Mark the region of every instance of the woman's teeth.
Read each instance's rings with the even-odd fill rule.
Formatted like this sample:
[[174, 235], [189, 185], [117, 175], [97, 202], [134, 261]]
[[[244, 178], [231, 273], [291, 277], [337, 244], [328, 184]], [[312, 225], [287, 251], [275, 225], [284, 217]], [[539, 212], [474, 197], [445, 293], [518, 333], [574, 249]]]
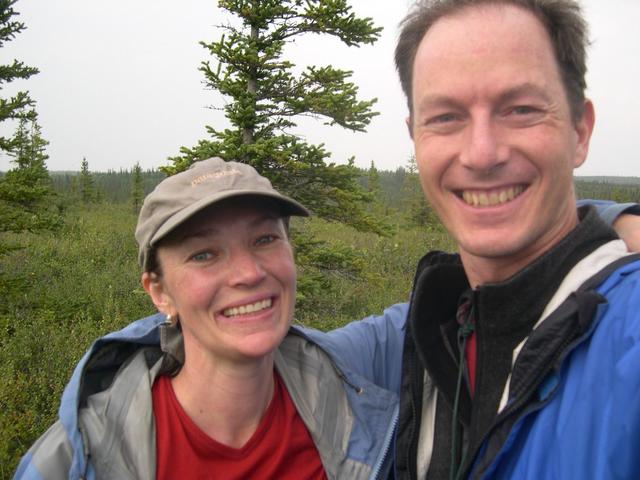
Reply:
[[230, 308], [223, 310], [223, 314], [227, 317], [232, 317], [246, 314], [251, 313], [268, 308], [272, 305], [272, 300], [273, 299], [269, 298], [264, 300], [250, 304]]

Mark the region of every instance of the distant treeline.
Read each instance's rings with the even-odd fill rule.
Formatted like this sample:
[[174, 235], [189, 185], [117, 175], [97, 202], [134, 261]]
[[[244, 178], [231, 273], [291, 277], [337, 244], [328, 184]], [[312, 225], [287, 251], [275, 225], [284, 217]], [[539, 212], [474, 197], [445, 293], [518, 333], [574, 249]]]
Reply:
[[[640, 177], [589, 176], [587, 177], [575, 177], [575, 184], [578, 198], [606, 199], [621, 202], [640, 202]], [[376, 180], [378, 184], [375, 188], [378, 201], [387, 207], [402, 210], [406, 203], [407, 189], [407, 177], [413, 175], [406, 168], [400, 167], [394, 171], [376, 170]], [[132, 171], [121, 170], [119, 171], [97, 172], [91, 173], [98, 196], [101, 200], [113, 203], [124, 203], [129, 201], [131, 194], [133, 175]], [[57, 192], [63, 195], [76, 192], [78, 188], [78, 180], [79, 172], [67, 171], [53, 171], [51, 175], [54, 188]], [[158, 170], [151, 169], [142, 172], [143, 186], [145, 195], [151, 191], [166, 175]], [[370, 184], [371, 174], [371, 169], [361, 169], [360, 185], [367, 190], [374, 190]]]
[[[91, 172], [91, 175], [98, 199], [104, 201], [111, 203], [125, 203], [130, 201], [133, 181], [133, 171], [123, 170], [118, 171], [98, 172]], [[52, 171], [50, 175], [53, 185], [55, 191], [63, 195], [76, 194], [79, 188], [79, 184], [80, 172], [68, 171]], [[152, 191], [153, 189], [166, 175], [158, 170], [150, 169], [142, 172], [142, 183], [145, 195]]]
[[590, 182], [605, 183], [610, 184], [633, 185], [640, 185], [640, 177], [633, 176], [629, 177], [619, 176], [577, 176], [573, 178], [577, 181]]
[[629, 183], [610, 181], [609, 178], [625, 178], [623, 177], [593, 177], [581, 177], [575, 179], [576, 193], [578, 198], [582, 199], [586, 198], [612, 200], [620, 203], [629, 202], [640, 203], [640, 182], [638, 182], [638, 177], [629, 177]]

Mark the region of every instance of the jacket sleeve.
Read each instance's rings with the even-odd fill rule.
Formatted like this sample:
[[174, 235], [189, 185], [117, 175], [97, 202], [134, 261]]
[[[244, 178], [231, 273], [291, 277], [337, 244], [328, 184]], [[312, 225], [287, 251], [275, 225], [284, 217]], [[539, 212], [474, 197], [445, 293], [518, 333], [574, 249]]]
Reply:
[[577, 206], [589, 205], [593, 205], [601, 218], [608, 224], [611, 225], [620, 215], [625, 213], [629, 214], [640, 215], [640, 204], [634, 203], [617, 203], [607, 200], [598, 200], [586, 199], [586, 200], [577, 200]]
[[[610, 351], [615, 360], [608, 367], [609, 371], [595, 379], [592, 385], [597, 385], [605, 392], [604, 396], [607, 402], [600, 410], [607, 413], [607, 424], [608, 428], [600, 438], [607, 440], [600, 443], [606, 450], [607, 471], [598, 478], [640, 478], [640, 459], [638, 455], [640, 448], [640, 375], [638, 368], [640, 360], [640, 268], [637, 262], [620, 269], [617, 273], [623, 280], [607, 294], [608, 305], [604, 314], [610, 322], [606, 325], [610, 339], [605, 345]], [[608, 279], [611, 284], [616, 284], [616, 277]], [[608, 286], [606, 281], [602, 287], [605, 291]]]
[[23, 457], [20, 462], [13, 478], [17, 480], [64, 479], [69, 478], [69, 474], [72, 457], [72, 450], [62, 425], [59, 421], [52, 425], [36, 442]]
[[372, 316], [350, 323], [343, 327], [324, 334], [326, 339], [325, 346], [346, 367], [376, 384], [384, 388], [399, 393], [400, 386], [402, 353], [404, 340], [406, 319], [408, 310], [408, 303], [399, 303], [385, 309], [382, 315]]

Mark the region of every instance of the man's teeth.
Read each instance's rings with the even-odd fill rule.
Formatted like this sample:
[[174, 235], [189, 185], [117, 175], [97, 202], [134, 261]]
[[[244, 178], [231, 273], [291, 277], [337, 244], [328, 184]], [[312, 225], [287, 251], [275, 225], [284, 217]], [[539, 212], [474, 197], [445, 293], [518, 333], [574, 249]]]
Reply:
[[222, 312], [225, 316], [230, 317], [251, 313], [271, 307], [273, 299], [269, 298], [264, 300], [254, 303], [226, 309]]
[[463, 191], [462, 196], [463, 199], [467, 204], [478, 207], [492, 206], [502, 204], [512, 200], [518, 196], [524, 191], [524, 186], [520, 185], [501, 190], [497, 190], [489, 192], [481, 192]]

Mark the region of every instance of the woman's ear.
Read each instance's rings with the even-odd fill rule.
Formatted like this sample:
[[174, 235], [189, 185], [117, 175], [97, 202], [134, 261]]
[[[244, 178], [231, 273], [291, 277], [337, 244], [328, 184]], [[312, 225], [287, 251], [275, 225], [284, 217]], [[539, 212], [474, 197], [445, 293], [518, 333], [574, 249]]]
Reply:
[[165, 289], [162, 277], [152, 272], [144, 272], [141, 277], [141, 282], [144, 289], [151, 299], [158, 311], [166, 315], [177, 315], [171, 297]]

